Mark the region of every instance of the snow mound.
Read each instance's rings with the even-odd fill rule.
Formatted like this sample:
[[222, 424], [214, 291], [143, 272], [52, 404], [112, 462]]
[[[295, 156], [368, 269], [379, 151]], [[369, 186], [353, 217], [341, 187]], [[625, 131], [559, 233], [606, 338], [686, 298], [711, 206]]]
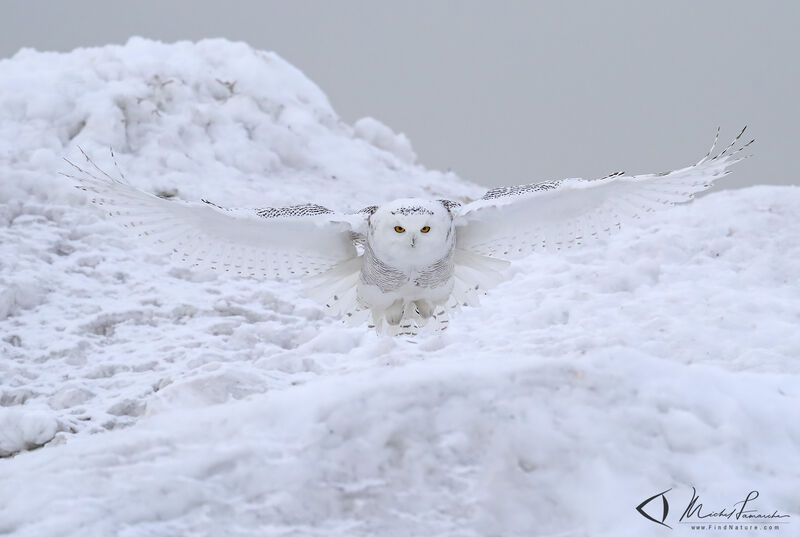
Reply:
[[[126, 45], [77, 50], [68, 54], [40, 53], [25, 49], [9, 60], [0, 61], [0, 153], [2, 157], [0, 201], [18, 200], [30, 193], [46, 200], [63, 201], [63, 180], [49, 174], [63, 168], [62, 156], [75, 157], [78, 144], [114, 172], [107, 148], [116, 150], [120, 167], [136, 185], [151, 191], [193, 200], [213, 195], [220, 204], [283, 204], [314, 199], [342, 209], [359, 209], [366, 205], [410, 195], [444, 195], [463, 197], [479, 191], [454, 176], [413, 166], [413, 151], [403, 135], [397, 136], [375, 120], [361, 120], [355, 129], [339, 119], [322, 91], [302, 73], [275, 54], [255, 50], [244, 44], [215, 40], [167, 45], [134, 37]], [[42, 183], [46, 171], [50, 187], [45, 194], [33, 185]]]
[[23, 309], [30, 309], [40, 304], [43, 300], [44, 291], [42, 287], [28, 281], [5, 281], [0, 277], [0, 320], [4, 319], [18, 312]]
[[354, 125], [354, 129], [356, 136], [367, 141], [374, 146], [388, 151], [406, 163], [412, 164], [416, 161], [417, 156], [412, 147], [410, 142], [405, 134], [395, 134], [389, 127], [375, 119], [370, 117], [366, 117], [357, 121]]
[[57, 432], [58, 424], [56, 419], [51, 413], [39, 412], [27, 412], [14, 408], [0, 408], [0, 457], [5, 457], [23, 450], [38, 448], [51, 441]]
[[229, 278], [182, 269], [141, 246], [87, 206], [85, 197], [56, 175], [62, 155], [75, 156], [77, 143], [114, 169], [106, 148], [111, 144], [129, 181], [144, 189], [187, 199], [205, 197], [230, 207], [312, 201], [343, 208], [417, 195], [469, 197], [484, 189], [412, 164], [410, 144], [376, 122], [362, 120], [353, 128], [337, 119], [321, 90], [277, 56], [220, 40], [168, 45], [135, 39], [127, 44], [53, 55], [26, 51], [0, 63], [0, 360], [0, 534], [18, 536], [92, 535], [561, 536], [661, 535], [663, 530], [634, 511], [644, 499], [671, 487], [671, 518], [694, 485], [709, 505], [729, 505], [758, 488], [758, 509], [800, 515], [797, 492], [800, 475], [800, 330], [800, 289], [796, 277], [800, 238], [795, 230], [800, 188], [761, 187], [721, 192], [643, 219], [612, 237], [569, 253], [536, 255], [517, 263], [480, 306], [455, 313], [446, 333], [410, 341], [379, 337], [364, 326], [344, 328], [303, 297], [300, 285]]

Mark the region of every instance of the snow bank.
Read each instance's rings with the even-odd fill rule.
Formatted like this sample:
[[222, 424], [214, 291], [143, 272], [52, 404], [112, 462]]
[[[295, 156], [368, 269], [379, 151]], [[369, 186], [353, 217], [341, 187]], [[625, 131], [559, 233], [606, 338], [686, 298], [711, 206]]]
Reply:
[[354, 125], [354, 132], [358, 137], [367, 141], [377, 147], [388, 151], [405, 162], [412, 164], [416, 161], [417, 156], [405, 134], [395, 134], [389, 127], [370, 117], [366, 117], [357, 121]]
[[23, 309], [29, 309], [42, 303], [44, 291], [41, 287], [31, 282], [25, 281], [4, 281], [0, 278], [0, 320], [7, 318], [8, 316], [18, 312]]
[[[368, 117], [354, 128], [340, 121], [321, 89], [276, 54], [254, 50], [245, 44], [216, 40], [170, 45], [134, 38], [127, 45], [77, 50], [69, 54], [40, 53], [25, 49], [9, 60], [0, 61], [0, 154], [2, 158], [0, 201], [18, 200], [27, 194], [44, 201], [63, 201], [63, 180], [49, 174], [63, 167], [62, 156], [77, 158], [75, 147], [80, 145], [113, 171], [108, 146], [117, 151], [119, 164], [135, 184], [149, 190], [191, 199], [214, 195], [220, 204], [283, 204], [322, 197], [335, 207], [357, 209], [373, 203], [411, 195], [465, 196], [479, 191], [454, 176], [413, 166], [413, 151], [407, 139]], [[41, 188], [43, 171], [49, 176], [48, 191]]]
[[0, 65], [0, 279], [4, 299], [0, 325], [0, 406], [0, 456], [48, 443], [44, 448], [0, 460], [0, 533], [18, 536], [77, 535], [481, 535], [661, 535], [670, 531], [645, 519], [633, 509], [647, 497], [670, 488], [672, 518], [695, 485], [709, 505], [730, 505], [755, 488], [761, 492], [756, 508], [800, 516], [797, 491], [800, 469], [800, 292], [796, 278], [800, 239], [795, 231], [800, 188], [760, 187], [714, 194], [630, 226], [608, 240], [562, 255], [542, 254], [513, 265], [506, 280], [476, 307], [454, 314], [447, 334], [410, 341], [377, 337], [365, 327], [342, 328], [301, 295], [300, 285], [221, 278], [176, 267], [139, 245], [85, 205], [85, 198], [55, 175], [61, 154], [75, 156], [78, 142], [114, 169], [105, 147], [114, 145], [120, 166], [136, 186], [189, 199], [205, 197], [232, 207], [310, 201], [350, 208], [407, 195], [474, 196], [483, 189], [414, 165], [410, 144], [368, 119], [351, 128], [338, 120], [321, 91], [277, 56], [223, 41], [165, 45], [137, 39], [121, 47], [80, 50], [62, 56], [24, 51]]
[[38, 412], [27, 412], [14, 408], [0, 408], [0, 457], [5, 457], [21, 451], [37, 448], [51, 441], [55, 436], [58, 425], [54, 416], [50, 413]]

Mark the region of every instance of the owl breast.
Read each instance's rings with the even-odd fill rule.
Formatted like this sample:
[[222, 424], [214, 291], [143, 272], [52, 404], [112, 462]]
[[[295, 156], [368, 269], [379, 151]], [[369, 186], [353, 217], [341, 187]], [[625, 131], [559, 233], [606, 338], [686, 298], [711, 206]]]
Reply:
[[412, 266], [406, 266], [400, 267], [391, 265], [376, 256], [369, 242], [364, 245], [363, 259], [360, 280], [363, 284], [376, 286], [383, 293], [397, 291], [403, 287], [420, 288], [420, 292], [440, 287], [446, 284], [453, 277], [454, 261], [454, 248], [451, 246], [447, 253], [437, 261], [427, 266], [416, 268]]
[[444, 256], [434, 263], [420, 268], [392, 266], [377, 257], [368, 241], [365, 246], [358, 286], [358, 300], [371, 309], [385, 309], [400, 299], [405, 303], [422, 300], [435, 304], [444, 303], [452, 292], [454, 268], [454, 250], [452, 246]]

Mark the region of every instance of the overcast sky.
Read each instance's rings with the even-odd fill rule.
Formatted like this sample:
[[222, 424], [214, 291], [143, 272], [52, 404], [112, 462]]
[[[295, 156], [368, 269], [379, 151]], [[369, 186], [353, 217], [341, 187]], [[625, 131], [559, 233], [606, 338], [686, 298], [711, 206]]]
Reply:
[[28, 0], [3, 2], [0, 12], [0, 57], [12, 56], [20, 47], [54, 50], [125, 42], [133, 34], [167, 41], [221, 37], [245, 41], [258, 48], [275, 51], [301, 69], [323, 89], [340, 115], [348, 121], [371, 115], [409, 136], [423, 164], [436, 169], [452, 169], [467, 179], [488, 185], [515, 184], [564, 177], [598, 177], [619, 169], [633, 173], [659, 171], [684, 166], [704, 155], [719, 124], [725, 142], [747, 123], [758, 142], [751, 148], [755, 156], [724, 181], [727, 187], [758, 183], [800, 184], [800, 165], [795, 157], [800, 117], [800, 1], [755, 2], [751, 0], [646, 2], [640, 1], [563, 2], [503, 1], [333, 1], [251, 2], [191, 0], [87, 1], [51, 2]]

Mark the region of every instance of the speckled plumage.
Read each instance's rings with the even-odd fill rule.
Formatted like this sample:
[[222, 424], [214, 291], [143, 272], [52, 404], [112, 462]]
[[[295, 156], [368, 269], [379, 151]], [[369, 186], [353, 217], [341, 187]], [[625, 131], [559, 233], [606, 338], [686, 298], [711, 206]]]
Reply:
[[557, 189], [561, 181], [546, 181], [538, 183], [525, 185], [499, 187], [487, 191], [481, 199], [486, 200], [496, 199], [509, 196], [518, 196], [533, 192], [537, 192], [547, 190]]
[[383, 292], [395, 291], [408, 283], [418, 287], [434, 288], [444, 285], [452, 275], [453, 271], [454, 245], [437, 261], [414, 272], [406, 272], [400, 269], [390, 266], [377, 257], [369, 244], [365, 244], [360, 278], [363, 283], [376, 286]]
[[276, 208], [271, 207], [259, 209], [255, 211], [257, 215], [263, 218], [272, 218], [295, 217], [311, 216], [327, 214], [333, 214], [335, 212], [321, 205], [310, 203], [291, 206]]

